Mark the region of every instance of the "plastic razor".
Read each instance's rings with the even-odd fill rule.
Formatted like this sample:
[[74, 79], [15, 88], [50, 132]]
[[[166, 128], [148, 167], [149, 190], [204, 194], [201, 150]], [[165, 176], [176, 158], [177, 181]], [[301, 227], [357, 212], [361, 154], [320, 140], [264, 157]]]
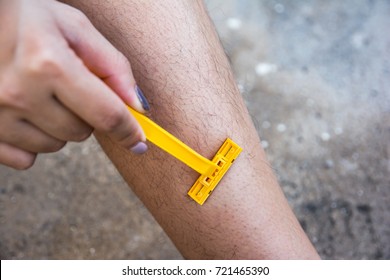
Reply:
[[129, 107], [128, 108], [129, 110], [139, 123], [143, 129], [147, 139], [152, 143], [181, 161], [200, 174], [200, 176], [188, 192], [188, 195], [194, 200], [201, 205], [205, 202], [235, 160], [243, 149], [230, 139], [227, 138], [211, 161], [198, 153], [161, 127], [144, 115]]

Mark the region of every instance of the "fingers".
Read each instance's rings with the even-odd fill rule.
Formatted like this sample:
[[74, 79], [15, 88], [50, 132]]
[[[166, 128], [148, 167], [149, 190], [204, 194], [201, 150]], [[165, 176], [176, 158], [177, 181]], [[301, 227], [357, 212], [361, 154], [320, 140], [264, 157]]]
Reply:
[[38, 128], [31, 124], [25, 121], [6, 121], [0, 124], [0, 129], [3, 131], [7, 131], [7, 133], [0, 134], [0, 143], [6, 143], [27, 152], [36, 153], [46, 153], [55, 152], [61, 149], [66, 143], [66, 142], [57, 139], [43, 132]]
[[[83, 13], [69, 6], [59, 3], [57, 4], [66, 6], [61, 11], [57, 18], [60, 22], [59, 27], [70, 46], [91, 72], [103, 80], [124, 102], [143, 114], [149, 108], [142, 103], [137, 93], [136, 83], [131, 70], [130, 64], [126, 57], [120, 52], [97, 30]], [[63, 13], [64, 10], [68, 13]]]
[[[107, 134], [121, 145], [138, 153], [146, 152], [146, 138], [139, 124], [127, 109], [125, 103], [142, 113], [149, 106], [142, 93], [136, 85], [128, 60], [101, 35], [81, 12], [56, 1], [42, 2], [34, 9], [23, 9], [26, 13], [21, 16], [23, 20], [22, 26], [18, 30], [18, 36], [11, 45], [12, 51], [6, 56], [12, 58], [3, 62], [0, 69], [0, 87], [0, 141], [2, 152], [0, 158], [0, 163], [19, 168], [28, 168], [34, 161], [36, 153], [53, 152], [62, 148], [67, 141], [82, 141], [94, 130]], [[12, 152], [17, 153], [18, 157], [12, 158]]]
[[34, 163], [36, 156], [36, 154], [29, 152], [23, 150], [8, 144], [0, 142], [0, 164], [1, 164], [20, 170], [27, 169], [31, 167]]
[[[67, 75], [68, 80], [62, 84], [57, 96], [59, 100], [92, 126], [99, 131], [108, 133], [114, 139], [127, 148], [136, 146], [138, 142], [146, 140], [144, 133], [138, 123], [124, 106], [123, 102], [141, 112], [148, 110], [149, 106], [142, 92], [136, 85], [128, 60], [103, 36], [98, 32], [84, 14], [73, 8], [65, 5], [57, 16], [58, 26], [74, 53], [69, 54], [79, 59], [68, 59], [76, 64], [71, 66], [72, 71]], [[77, 91], [77, 95], [64, 94]], [[82, 64], [76, 62], [81, 60]]]
[[74, 141], [79, 142], [87, 139], [91, 134], [94, 129], [82, 120], [76, 115], [72, 112], [66, 108], [53, 96], [47, 100], [45, 106], [37, 106], [40, 110], [40, 114], [33, 114], [29, 116], [29, 121], [33, 124], [38, 127], [44, 132], [49, 135], [57, 139], [64, 141]]
[[[56, 96], [60, 102], [70, 109], [98, 131], [106, 133], [121, 145], [126, 148], [131, 148], [141, 141], [146, 141], [145, 135], [135, 118], [130, 114], [122, 100], [102, 81], [94, 75], [77, 59], [67, 59], [69, 65], [65, 66], [73, 71], [64, 72], [64, 77], [55, 85], [56, 89]], [[73, 92], [78, 94], [68, 94]]]

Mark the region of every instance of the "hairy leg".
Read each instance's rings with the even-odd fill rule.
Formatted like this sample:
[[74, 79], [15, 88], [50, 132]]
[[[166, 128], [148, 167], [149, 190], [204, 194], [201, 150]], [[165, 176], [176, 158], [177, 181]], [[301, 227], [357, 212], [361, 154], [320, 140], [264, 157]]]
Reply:
[[182, 163], [151, 144], [148, 152], [142, 156], [133, 155], [103, 135], [96, 135], [103, 148], [122, 175], [186, 258], [229, 259], [319, 258], [291, 210], [275, 178], [262, 150], [256, 130], [238, 91], [228, 62], [202, 2], [189, 0], [154, 1], [96, 0], [66, 1], [85, 12], [98, 29], [130, 60], [137, 83], [143, 90], [151, 105], [150, 116], [154, 121], [208, 158], [212, 158], [225, 139], [230, 136], [244, 150], [204, 205], [200, 206], [187, 196], [187, 192], [199, 175]]

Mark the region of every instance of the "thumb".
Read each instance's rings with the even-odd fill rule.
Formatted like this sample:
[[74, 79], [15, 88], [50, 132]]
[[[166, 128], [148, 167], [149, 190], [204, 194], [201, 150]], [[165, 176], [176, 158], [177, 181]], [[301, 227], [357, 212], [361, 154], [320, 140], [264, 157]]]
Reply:
[[127, 105], [142, 113], [149, 110], [150, 106], [141, 89], [136, 84], [131, 68], [130, 64], [126, 57], [119, 51], [97, 30], [83, 13], [73, 7], [60, 3], [56, 4], [64, 6], [59, 9], [54, 10], [62, 12], [56, 15], [59, 28], [69, 45], [90, 71], [105, 82]]

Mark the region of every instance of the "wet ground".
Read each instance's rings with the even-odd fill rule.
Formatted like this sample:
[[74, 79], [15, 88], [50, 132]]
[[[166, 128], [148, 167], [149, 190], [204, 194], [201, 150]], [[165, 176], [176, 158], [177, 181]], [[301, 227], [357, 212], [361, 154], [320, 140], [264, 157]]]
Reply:
[[[390, 259], [390, 34], [390, 1], [383, 0], [311, 1], [230, 1], [214, 0], [207, 1], [210, 13], [216, 25], [235, 72], [237, 80], [262, 140], [263, 145], [289, 201], [304, 228], [323, 258], [328, 259]], [[147, 211], [125, 184], [94, 140], [90, 139], [82, 144], [71, 144], [56, 154], [41, 156], [33, 168], [24, 172], [17, 172], [0, 166], [0, 259], [175, 259], [181, 256]]]

